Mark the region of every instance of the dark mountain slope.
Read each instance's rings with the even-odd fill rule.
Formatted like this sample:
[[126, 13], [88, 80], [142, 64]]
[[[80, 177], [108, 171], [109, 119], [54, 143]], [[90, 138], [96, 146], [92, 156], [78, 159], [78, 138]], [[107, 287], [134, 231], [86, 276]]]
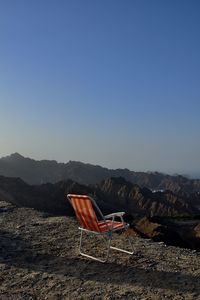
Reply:
[[0, 200], [4, 201], [8, 201], [16, 205], [21, 206], [32, 207], [44, 211], [51, 212], [55, 214], [69, 214], [73, 213], [66, 197], [67, 193], [72, 193], [91, 194], [96, 198], [99, 205], [105, 213], [112, 211], [123, 210], [130, 214], [134, 214], [152, 216], [170, 216], [180, 214], [189, 214], [197, 212], [197, 209], [190, 204], [190, 199], [183, 194], [176, 194], [170, 191], [153, 193], [146, 188], [141, 188], [137, 185], [131, 183], [122, 178], [111, 178], [104, 181], [99, 184], [87, 186], [82, 185], [72, 181], [73, 180], [61, 181], [55, 184], [48, 183], [46, 184], [32, 186], [27, 184], [18, 178], [7, 178], [0, 175]]

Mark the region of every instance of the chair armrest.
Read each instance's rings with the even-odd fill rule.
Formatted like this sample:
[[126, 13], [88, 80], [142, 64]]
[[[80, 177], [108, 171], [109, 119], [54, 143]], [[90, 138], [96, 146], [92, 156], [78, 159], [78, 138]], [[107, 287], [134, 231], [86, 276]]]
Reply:
[[117, 212], [115, 213], [114, 213], [104, 216], [105, 219], [107, 219], [115, 217], [121, 217], [126, 213], [124, 212]]

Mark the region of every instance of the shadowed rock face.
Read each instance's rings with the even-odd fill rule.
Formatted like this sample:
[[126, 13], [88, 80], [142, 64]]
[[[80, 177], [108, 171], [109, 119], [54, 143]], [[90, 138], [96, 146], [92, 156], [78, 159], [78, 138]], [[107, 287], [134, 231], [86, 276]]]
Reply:
[[66, 197], [67, 193], [71, 192], [76, 191], [80, 193], [90, 193], [91, 189], [76, 183], [70, 180], [63, 182], [59, 182], [55, 184], [48, 183], [46, 184], [32, 186], [24, 182], [18, 178], [7, 178], [0, 175], [0, 200], [7, 201], [19, 206], [31, 207], [43, 211], [49, 212], [57, 215], [61, 214], [61, 215], [65, 214], [72, 215], [73, 211]]
[[66, 197], [67, 193], [91, 194], [97, 201], [103, 212], [107, 212], [121, 210], [133, 215], [137, 214], [145, 216], [168, 216], [180, 214], [186, 214], [195, 213], [196, 209], [191, 205], [189, 199], [182, 193], [181, 195], [175, 194], [170, 191], [153, 193], [146, 188], [141, 188], [137, 185], [131, 183], [122, 178], [111, 178], [106, 180], [99, 184], [95, 185], [85, 186], [72, 181], [73, 180], [63, 181], [53, 184], [49, 183], [35, 186], [29, 185], [18, 178], [7, 178], [0, 175], [0, 199], [8, 201], [16, 205], [36, 208], [36, 209], [49, 212], [56, 214], [66, 214], [66, 209], [68, 214], [72, 214], [71, 206], [70, 206]]
[[176, 226], [172, 226], [171, 224], [165, 222], [160, 218], [158, 221], [153, 218], [144, 217], [134, 222], [135, 223], [132, 230], [137, 232], [138, 235], [144, 238], [149, 238], [157, 242], [164, 242], [165, 244], [177, 246], [185, 248], [190, 248], [195, 249], [195, 247], [192, 247], [186, 239], [176, 230]]
[[171, 176], [156, 172], [152, 173], [138, 172], [134, 172], [127, 169], [118, 169], [114, 170], [101, 167], [102, 166], [97, 166], [74, 161], [70, 161], [67, 163], [57, 163], [56, 161], [44, 160], [39, 161], [24, 157], [17, 153], [11, 155], [0, 159], [0, 175], [11, 177], [19, 177], [29, 184], [40, 184], [49, 182], [54, 183], [59, 181], [71, 179], [82, 184], [95, 184], [111, 177], [123, 177], [128, 181], [137, 184], [141, 187], [146, 187], [150, 189], [161, 190], [159, 189], [170, 190], [176, 192], [182, 190], [186, 192], [193, 192], [200, 191], [200, 180], [189, 180], [188, 178], [181, 176]]
[[110, 178], [97, 185], [96, 184], [96, 188], [101, 190], [104, 194], [106, 201], [124, 209], [127, 213], [138, 214], [148, 216], [152, 216], [156, 215], [163, 216], [167, 216], [178, 214], [188, 214], [193, 213], [197, 210], [191, 205], [187, 196], [182, 193], [181, 195], [169, 191], [152, 193], [149, 189], [145, 188], [141, 188], [137, 185], [129, 182], [122, 178]]

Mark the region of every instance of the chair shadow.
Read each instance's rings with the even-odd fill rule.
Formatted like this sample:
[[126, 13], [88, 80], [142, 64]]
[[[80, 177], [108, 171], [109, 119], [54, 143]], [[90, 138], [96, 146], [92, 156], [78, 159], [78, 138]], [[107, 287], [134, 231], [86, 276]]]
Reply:
[[[10, 267], [17, 267], [31, 271], [45, 272], [52, 275], [61, 275], [87, 281], [88, 280], [108, 284], [115, 284], [122, 285], [127, 284], [145, 287], [168, 289], [177, 291], [194, 292], [200, 292], [199, 281], [200, 277], [185, 274], [178, 272], [170, 272], [153, 269], [154, 268], [144, 269], [139, 267], [139, 262], [137, 263], [137, 256], [134, 261], [134, 255], [127, 262], [129, 265], [125, 265], [111, 261], [104, 264], [91, 260], [89, 260], [75, 254], [71, 256], [66, 252], [66, 256], [56, 255], [47, 253], [42, 253], [33, 249], [31, 244], [20, 237], [12, 234], [10, 232], [0, 231], [0, 263], [6, 264]], [[130, 265], [131, 263], [138, 264], [135, 266]]]

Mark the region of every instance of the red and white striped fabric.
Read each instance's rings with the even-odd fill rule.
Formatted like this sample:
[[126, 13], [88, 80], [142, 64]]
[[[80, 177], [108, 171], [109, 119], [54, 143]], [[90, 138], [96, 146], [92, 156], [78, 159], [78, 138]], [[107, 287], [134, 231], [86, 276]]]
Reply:
[[68, 194], [67, 197], [69, 198], [74, 209], [77, 217], [83, 228], [90, 230], [99, 232], [99, 230], [98, 221], [92, 205], [91, 201], [89, 197], [84, 195], [80, 195]]
[[113, 230], [118, 230], [124, 228], [125, 223], [121, 222], [119, 222], [108, 220], [104, 221], [98, 221], [96, 214], [93, 208], [91, 199], [86, 195], [82, 195], [68, 194], [67, 196], [71, 203], [75, 211], [77, 217], [79, 221], [83, 228], [88, 230], [95, 231], [100, 233], [104, 233]]
[[124, 223], [110, 220], [105, 220], [107, 221], [102, 221], [98, 222], [99, 227], [100, 231], [100, 232], [104, 233], [102, 232], [107, 232], [111, 230], [118, 230], [123, 229], [125, 224]]

